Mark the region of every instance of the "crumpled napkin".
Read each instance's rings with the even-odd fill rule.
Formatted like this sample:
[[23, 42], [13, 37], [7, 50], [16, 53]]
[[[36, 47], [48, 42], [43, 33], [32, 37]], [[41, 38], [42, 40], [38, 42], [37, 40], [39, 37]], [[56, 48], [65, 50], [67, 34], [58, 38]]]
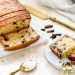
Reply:
[[54, 9], [54, 11], [55, 11], [59, 14], [64, 16], [68, 18], [74, 22], [75, 22], [75, 0], [38, 0], [38, 1], [40, 4], [50, 8]]

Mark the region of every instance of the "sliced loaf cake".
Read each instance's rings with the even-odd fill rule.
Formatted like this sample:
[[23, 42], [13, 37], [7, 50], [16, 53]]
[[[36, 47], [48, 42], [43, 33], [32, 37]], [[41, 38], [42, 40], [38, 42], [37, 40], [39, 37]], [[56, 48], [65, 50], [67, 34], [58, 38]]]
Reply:
[[74, 51], [72, 50], [75, 50], [75, 39], [70, 37], [71, 36], [65, 35], [64, 36], [64, 37], [56, 42], [54, 44], [50, 45], [50, 47], [52, 51], [57, 57], [61, 59], [62, 58], [66, 57], [67, 56]]
[[25, 28], [19, 31], [14, 32], [6, 35], [2, 35], [1, 44], [4, 46], [5, 50], [9, 50], [10, 51], [22, 48], [26, 47], [38, 40], [40, 37], [33, 29], [29, 27], [30, 28]]
[[0, 3], [0, 35], [1, 35], [13, 32], [14, 31], [19, 30], [23, 28], [28, 27], [30, 25], [30, 21], [31, 19], [30, 15], [27, 10], [23, 7], [22, 6], [18, 1], [19, 0], [1, 0]]

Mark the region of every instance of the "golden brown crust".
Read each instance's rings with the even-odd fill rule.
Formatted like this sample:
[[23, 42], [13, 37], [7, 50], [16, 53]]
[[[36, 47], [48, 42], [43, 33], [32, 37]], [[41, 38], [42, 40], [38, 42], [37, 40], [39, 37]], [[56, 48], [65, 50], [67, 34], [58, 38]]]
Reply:
[[25, 10], [20, 10], [22, 11], [19, 11], [12, 13], [5, 15], [1, 17], [0, 18], [0, 22], [4, 21], [8, 19], [10, 19], [15, 16], [20, 15], [26, 13]]
[[38, 36], [22, 44], [17, 45], [15, 46], [9, 47], [5, 47], [4, 46], [5, 50], [9, 51], [13, 51], [19, 49], [26, 47], [37, 41], [40, 37], [41, 36], [37, 35]]
[[61, 54], [57, 53], [59, 52], [51, 46], [50, 47], [51, 51], [60, 59], [61, 59]]
[[28, 17], [30, 16], [25, 13], [23, 14], [21, 14], [8, 19], [1, 22], [0, 23], [0, 27], [2, 27], [10, 23], [12, 23], [16, 21], [18, 21], [24, 19], [31, 19], [31, 17]]
[[25, 10], [24, 9], [18, 1], [19, 0], [0, 0], [0, 17], [4, 15], [9, 14], [9, 13], [21, 10]]

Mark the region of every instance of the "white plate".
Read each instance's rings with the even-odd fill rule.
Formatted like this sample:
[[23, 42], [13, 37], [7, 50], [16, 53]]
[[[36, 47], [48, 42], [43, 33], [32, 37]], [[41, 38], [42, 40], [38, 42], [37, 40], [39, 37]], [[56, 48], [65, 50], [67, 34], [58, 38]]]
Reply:
[[62, 64], [70, 61], [66, 58], [60, 60], [51, 50], [49, 47], [45, 47], [45, 56], [49, 63], [51, 64], [56, 68], [60, 70], [62, 69]]

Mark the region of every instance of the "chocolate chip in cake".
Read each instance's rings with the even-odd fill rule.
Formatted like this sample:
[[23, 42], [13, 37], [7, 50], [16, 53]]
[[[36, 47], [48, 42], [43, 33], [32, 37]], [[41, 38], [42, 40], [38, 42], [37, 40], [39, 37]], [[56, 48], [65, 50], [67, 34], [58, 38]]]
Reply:
[[4, 40], [6, 41], [10, 40], [6, 37], [4, 37]]
[[6, 37], [4, 34], [1, 34], [1, 36]]
[[45, 29], [41, 29], [41, 31], [45, 31]]
[[22, 45], [24, 42], [26, 41], [22, 41]]
[[25, 37], [22, 41], [22, 43], [25, 43]]
[[12, 23], [16, 25], [18, 23], [14, 22]]
[[56, 38], [56, 34], [51, 34], [53, 35], [49, 38], [55, 39]]
[[63, 53], [62, 52], [58, 47], [57, 50], [59, 53]]
[[49, 38], [55, 39], [57, 36], [61, 36], [63, 34], [51, 34], [53, 35]]
[[28, 30], [24, 31], [27, 32], [28, 32]]
[[23, 38], [25, 36], [22, 35], [21, 37]]
[[47, 33], [51, 33], [55, 31], [53, 30], [48, 30]]
[[44, 27], [46, 28], [44, 29], [51, 28], [53, 27], [53, 25], [48, 25]]
[[59, 44], [57, 43], [57, 42], [53, 44], [55, 45]]
[[31, 37], [32, 40], [34, 37]]
[[5, 45], [5, 47], [9, 47], [9, 45]]
[[55, 46], [51, 46], [55, 49], [57, 47]]
[[18, 29], [20, 27], [15, 27]]
[[65, 50], [66, 50], [65, 46], [64, 49]]
[[1, 36], [4, 36], [4, 34], [1, 34]]
[[26, 20], [24, 19], [21, 21], [24, 22]]

